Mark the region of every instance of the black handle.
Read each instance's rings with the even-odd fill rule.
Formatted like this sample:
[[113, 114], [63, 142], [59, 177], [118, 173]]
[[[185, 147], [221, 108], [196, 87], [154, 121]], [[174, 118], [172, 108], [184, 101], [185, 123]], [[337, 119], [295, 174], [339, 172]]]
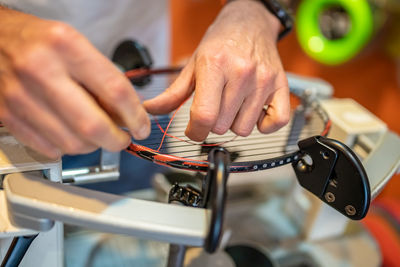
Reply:
[[211, 253], [215, 252], [218, 247], [222, 235], [224, 214], [227, 193], [226, 186], [229, 173], [230, 157], [229, 153], [224, 148], [216, 148], [210, 151], [208, 160], [210, 164], [205, 183], [205, 204], [207, 208], [211, 208], [211, 215], [210, 226], [204, 249], [208, 252]]
[[[112, 57], [112, 61], [124, 71], [141, 68], [148, 69], [153, 65], [153, 61], [149, 52], [147, 48], [143, 45], [136, 41], [130, 40], [125, 40], [118, 45], [115, 49]], [[131, 81], [132, 83], [140, 88], [140, 86], [144, 86], [150, 82], [150, 76], [142, 76], [139, 78], [132, 78]]]

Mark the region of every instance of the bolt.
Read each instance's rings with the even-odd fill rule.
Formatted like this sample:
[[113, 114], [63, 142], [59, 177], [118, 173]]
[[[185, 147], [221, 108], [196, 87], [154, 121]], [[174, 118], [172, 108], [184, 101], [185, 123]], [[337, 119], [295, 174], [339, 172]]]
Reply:
[[356, 209], [351, 205], [347, 205], [345, 208], [346, 214], [350, 216], [352, 216], [356, 214]]
[[329, 181], [329, 185], [334, 187], [337, 188], [337, 184], [338, 184], [337, 180], [333, 179]]
[[335, 196], [332, 192], [329, 192], [325, 193], [325, 198], [327, 202], [331, 203], [335, 201]]

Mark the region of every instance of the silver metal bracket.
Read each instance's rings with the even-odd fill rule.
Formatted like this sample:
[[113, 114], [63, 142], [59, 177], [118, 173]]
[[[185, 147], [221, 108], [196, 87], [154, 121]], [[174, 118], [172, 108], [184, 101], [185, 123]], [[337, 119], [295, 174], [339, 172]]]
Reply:
[[84, 184], [98, 182], [102, 182], [118, 180], [120, 175], [119, 169], [120, 161], [120, 152], [111, 152], [101, 149], [100, 162], [98, 166], [72, 169], [62, 170], [62, 179], [63, 183], [68, 184]]

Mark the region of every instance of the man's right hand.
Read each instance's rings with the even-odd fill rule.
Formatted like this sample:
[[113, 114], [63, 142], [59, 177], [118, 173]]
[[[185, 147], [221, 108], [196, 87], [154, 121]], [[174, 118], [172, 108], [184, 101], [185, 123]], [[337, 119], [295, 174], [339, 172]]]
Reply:
[[15, 11], [0, 7], [0, 120], [18, 140], [47, 156], [55, 159], [63, 154], [74, 154], [87, 153], [101, 147], [111, 151], [118, 151], [128, 146], [131, 137], [119, 128], [116, 121], [129, 129], [135, 139], [145, 139], [150, 133], [150, 123], [146, 112], [143, 108], [131, 84], [113, 64], [90, 44], [88, 40], [71, 27], [60, 22], [45, 20]]

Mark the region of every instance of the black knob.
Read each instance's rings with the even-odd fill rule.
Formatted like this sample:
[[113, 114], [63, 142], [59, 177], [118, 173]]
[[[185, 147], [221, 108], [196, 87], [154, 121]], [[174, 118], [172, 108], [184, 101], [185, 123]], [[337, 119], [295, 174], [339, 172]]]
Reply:
[[[136, 41], [129, 40], [125, 40], [118, 45], [114, 51], [112, 58], [113, 62], [124, 71], [135, 69], [143, 68], [147, 69], [151, 67], [153, 63], [151, 56], [147, 48], [143, 45]], [[134, 85], [141, 86], [145, 85], [150, 82], [150, 76], [144, 76], [137, 79], [130, 79]]]

